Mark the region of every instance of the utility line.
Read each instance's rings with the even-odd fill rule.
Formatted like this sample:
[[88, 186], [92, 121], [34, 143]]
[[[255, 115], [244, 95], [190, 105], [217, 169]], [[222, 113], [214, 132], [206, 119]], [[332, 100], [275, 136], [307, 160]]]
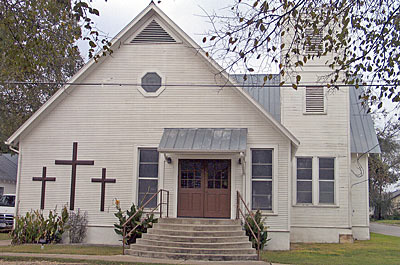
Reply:
[[[31, 82], [9, 81], [4, 82], [0, 82], [0, 85], [69, 85], [92, 86], [140, 86], [143, 84], [133, 83], [92, 83], [70, 82]], [[192, 84], [161, 84], [161, 86], [168, 87], [220, 87], [236, 87], [236, 85], [226, 84]], [[292, 87], [292, 84], [284, 84], [281, 86], [278, 84], [245, 84], [237, 83], [241, 87], [278, 87]], [[360, 87], [396, 87], [400, 86], [400, 84], [359, 84]], [[325, 84], [317, 84], [297, 84], [296, 87], [315, 87], [328, 86]], [[357, 86], [354, 84], [340, 84], [336, 85], [330, 85], [330, 87], [342, 87]]]

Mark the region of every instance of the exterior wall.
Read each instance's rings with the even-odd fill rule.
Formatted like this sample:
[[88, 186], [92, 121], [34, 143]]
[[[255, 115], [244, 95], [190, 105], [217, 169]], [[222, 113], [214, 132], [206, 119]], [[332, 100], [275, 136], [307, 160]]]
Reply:
[[369, 198], [368, 175], [368, 156], [360, 154], [351, 154], [351, 170], [350, 174], [351, 182], [352, 215], [352, 223], [353, 235], [355, 239], [362, 240], [369, 240]]
[[[298, 149], [293, 151], [293, 157], [294, 161], [292, 170], [293, 174], [292, 183], [291, 232], [291, 240], [298, 242], [306, 242], [314, 240], [313, 236], [301, 231], [311, 231], [313, 235], [322, 229], [328, 231], [334, 231], [331, 237], [327, 236], [326, 242], [338, 242], [338, 231], [351, 232], [351, 221], [349, 191], [350, 153], [349, 108], [349, 94], [347, 88], [342, 87], [338, 90], [332, 91], [325, 89], [326, 114], [305, 114], [305, 86], [299, 86], [297, 90], [287, 87], [281, 88], [282, 123], [298, 138], [301, 143]], [[300, 205], [296, 203], [296, 167], [295, 158], [300, 156], [314, 157], [313, 166], [313, 205]], [[331, 205], [320, 205], [317, 200], [319, 187], [318, 180], [318, 157], [335, 157], [335, 203]], [[326, 74], [326, 68], [314, 63], [315, 64], [304, 68], [301, 73], [303, 84], [315, 84], [322, 75]]]
[[17, 183], [8, 181], [0, 180], [0, 187], [4, 187], [4, 194], [15, 194], [16, 190], [16, 184]]
[[299, 242], [308, 243], [312, 242], [319, 243], [339, 243], [339, 235], [351, 235], [352, 233], [351, 229], [346, 229], [334, 227], [331, 228], [327, 227], [292, 227], [290, 241], [296, 243], [301, 243]]
[[[90, 243], [119, 243], [116, 236], [112, 236], [112, 225], [116, 222], [114, 199], [120, 199], [123, 210], [129, 208], [131, 203], [137, 201], [137, 177], [138, 147], [157, 147], [163, 132], [163, 128], [196, 128], [200, 127], [227, 128], [248, 128], [248, 146], [275, 146], [276, 155], [274, 197], [276, 205], [273, 213], [265, 213], [268, 217], [266, 223], [272, 232], [286, 232], [290, 231], [289, 220], [289, 195], [288, 188], [291, 173], [289, 169], [290, 141], [273, 128], [270, 122], [232, 88], [226, 87], [196, 87], [188, 84], [215, 84], [218, 74], [210, 71], [209, 66], [195, 55], [196, 51], [184, 44], [162, 44], [158, 45], [123, 45], [103, 62], [96, 65], [96, 70], [79, 82], [92, 83], [110, 82], [138, 84], [143, 73], [156, 71], [164, 77], [163, 83], [172, 84], [185, 84], [189, 86], [169, 86], [157, 97], [145, 97], [140, 93], [135, 85], [125, 86], [80, 86], [71, 92], [64, 95], [64, 100], [53, 110], [28, 134], [21, 136], [20, 149], [24, 157], [21, 163], [19, 195], [20, 207], [20, 214], [40, 207], [40, 183], [31, 181], [33, 176], [41, 176], [42, 166], [47, 166], [47, 175], [57, 177], [56, 182], [47, 182], [45, 210], [60, 208], [69, 203], [71, 172], [71, 166], [54, 164], [55, 159], [70, 160], [72, 156], [72, 142], [78, 142], [78, 160], [94, 160], [94, 166], [78, 165], [75, 202], [75, 208], [88, 211], [90, 229], [86, 240]], [[164, 163], [164, 157], [160, 155], [159, 166], [159, 188], [163, 187], [171, 191], [170, 210], [171, 216], [176, 216], [177, 166], [177, 159], [184, 156], [175, 155], [171, 164]], [[243, 178], [241, 165], [236, 162], [238, 158], [233, 155], [232, 170], [235, 178], [232, 187], [232, 193], [239, 189], [246, 198], [250, 198], [249, 175]], [[91, 178], [100, 177], [102, 167], [107, 168], [107, 178], [117, 178], [117, 183], [106, 183], [105, 211], [100, 213], [100, 183], [91, 183]], [[285, 235], [274, 238], [287, 249], [289, 245], [289, 237]], [[94, 227], [100, 227], [108, 235], [100, 238]], [[233, 199], [231, 209], [235, 207], [236, 200]], [[246, 162], [248, 172], [250, 168], [250, 161]]]
[[400, 210], [400, 196], [395, 197], [393, 200], [392, 198], [392, 202], [395, 208], [396, 209]]

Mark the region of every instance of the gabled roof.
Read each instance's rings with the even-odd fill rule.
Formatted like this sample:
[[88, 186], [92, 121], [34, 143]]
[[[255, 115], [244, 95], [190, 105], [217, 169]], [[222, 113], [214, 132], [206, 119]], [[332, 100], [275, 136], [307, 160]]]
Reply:
[[15, 182], [17, 178], [17, 173], [18, 155], [4, 154], [0, 154], [0, 180], [3, 180]]
[[[300, 143], [298, 139], [285, 127], [281, 123], [274, 119], [272, 115], [266, 111], [263, 107], [240, 87], [233, 78], [229, 78], [229, 76], [220, 65], [206, 55], [206, 54], [197, 43], [193, 40], [181, 29], [152, 2], [123, 29], [117, 35], [112, 42], [111, 49], [117, 48], [123, 40], [127, 38], [132, 28], [149, 20], [154, 15], [161, 19], [164, 23], [172, 28], [175, 32], [185, 43], [198, 51], [196, 54], [204, 59], [210, 66], [233, 84], [234, 84], [233, 88], [245, 99], [257, 109], [272, 125], [276, 129], [283, 135], [287, 137], [294, 145], [298, 146]], [[69, 80], [68, 84], [61, 88], [13, 134], [5, 143], [9, 145], [18, 145], [20, 135], [27, 132], [34, 127], [34, 122], [39, 122], [44, 115], [49, 112], [65, 97], [64, 93], [69, 92], [77, 86], [70, 83], [77, 83], [84, 78], [92, 70], [96, 67], [95, 62], [92, 58], [87, 64], [83, 67]], [[104, 60], [102, 57], [99, 63]]]
[[400, 189], [398, 190], [397, 190], [391, 193], [391, 199], [393, 199], [399, 196], [400, 196]]

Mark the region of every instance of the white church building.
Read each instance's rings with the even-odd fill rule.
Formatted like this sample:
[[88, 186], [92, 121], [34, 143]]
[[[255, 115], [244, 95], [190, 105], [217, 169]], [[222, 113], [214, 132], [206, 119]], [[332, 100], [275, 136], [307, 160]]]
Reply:
[[[237, 191], [252, 210], [261, 210], [269, 233], [268, 250], [288, 250], [291, 242], [339, 242], [341, 238], [369, 239], [368, 154], [380, 152], [371, 117], [361, 107], [358, 89], [343, 87], [332, 93], [324, 86], [299, 86], [298, 90], [279, 86], [279, 75], [263, 85], [263, 75], [251, 75], [245, 82], [240, 75], [229, 75], [214, 61], [184, 32], [156, 6], [153, 2], [115, 37], [112, 46], [113, 54], [88, 63], [8, 139], [7, 144], [19, 150], [17, 185], [17, 213], [22, 215], [31, 210], [41, 209], [45, 212], [66, 205], [72, 210], [88, 211], [87, 243], [120, 244], [121, 237], [114, 232], [113, 224], [117, 222], [115, 200], [119, 199], [122, 209], [126, 209], [161, 189], [169, 190], [168, 218], [201, 218], [236, 219]], [[316, 61], [307, 63], [301, 73], [304, 84], [316, 84], [318, 75], [324, 73], [325, 66]], [[158, 204], [154, 199], [149, 206]]]

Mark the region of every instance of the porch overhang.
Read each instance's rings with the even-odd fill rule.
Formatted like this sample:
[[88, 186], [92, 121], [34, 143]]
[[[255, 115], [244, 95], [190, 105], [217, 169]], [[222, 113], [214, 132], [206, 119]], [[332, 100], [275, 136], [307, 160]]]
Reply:
[[161, 153], [245, 153], [247, 145], [247, 128], [165, 128], [159, 145], [158, 150]]

